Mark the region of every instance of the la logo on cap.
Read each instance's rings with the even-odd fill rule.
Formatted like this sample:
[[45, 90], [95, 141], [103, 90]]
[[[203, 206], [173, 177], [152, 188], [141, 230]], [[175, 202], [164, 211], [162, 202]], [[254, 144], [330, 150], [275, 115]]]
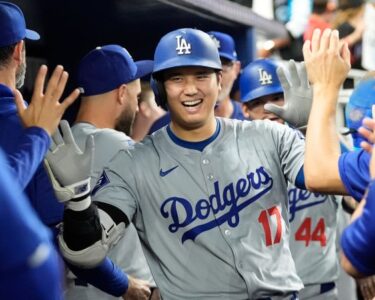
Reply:
[[215, 44], [218, 49], [220, 49], [221, 45], [219, 40], [213, 35], [211, 35], [211, 37]]
[[176, 36], [177, 43], [176, 50], [178, 55], [186, 54], [190, 54], [191, 52], [191, 44], [186, 41], [181, 35], [177, 35], [179, 36]]
[[259, 70], [258, 68], [259, 77], [259, 81], [261, 84], [262, 85], [272, 84], [272, 75], [266, 72], [268, 71], [265, 70], [260, 68]]

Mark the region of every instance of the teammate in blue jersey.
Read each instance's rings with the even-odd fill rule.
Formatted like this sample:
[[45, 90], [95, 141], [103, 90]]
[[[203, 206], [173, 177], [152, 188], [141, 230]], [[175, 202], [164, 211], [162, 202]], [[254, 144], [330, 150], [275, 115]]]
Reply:
[[[303, 164], [304, 142], [297, 130], [269, 121], [244, 121], [215, 117], [214, 109], [220, 89], [222, 77], [222, 67], [217, 47], [208, 34], [196, 29], [184, 28], [167, 33], [159, 42], [155, 51], [153, 76], [159, 104], [170, 109], [171, 123], [127, 150], [120, 150], [109, 163], [99, 180], [93, 200], [108, 204], [105, 216], [90, 215], [95, 219], [108, 223], [112, 219], [112, 230], [121, 232], [130, 219], [137, 230], [150, 268], [163, 299], [233, 299], [296, 299], [298, 290], [303, 286], [297, 274], [289, 248], [289, 234], [287, 180], [295, 183]], [[84, 153], [71, 151], [71, 137], [67, 131], [64, 137], [65, 141], [53, 146], [47, 157], [57, 189], [66, 191], [71, 184], [78, 186], [87, 179], [90, 173], [90, 147]], [[71, 197], [65, 197], [67, 206], [85, 207], [87, 212], [95, 205], [88, 196], [72, 202]], [[100, 238], [91, 245], [85, 245], [88, 252], [94, 246], [103, 253], [108, 249], [108, 240]]]
[[[19, 92], [15, 90], [23, 85], [26, 68], [26, 62], [25, 39], [39, 40], [39, 34], [26, 28], [25, 19], [23, 14], [19, 7], [11, 3], [0, 1], [0, 128], [0, 146], [7, 156], [17, 152], [17, 148], [24, 132], [23, 125], [17, 113], [16, 105], [14, 101], [14, 93], [20, 98]], [[24, 190], [28, 200], [42, 222], [56, 234], [56, 225], [62, 221], [64, 206], [56, 201], [55, 195], [49, 179], [42, 165], [38, 164], [35, 174], [23, 172], [24, 168], [23, 164], [32, 164], [36, 162], [31, 157], [20, 154], [15, 157], [18, 161], [13, 160], [14, 172], [18, 177], [16, 179]], [[123, 295], [128, 285], [127, 279], [121, 270], [114, 265], [109, 259], [105, 258], [100, 264], [89, 269], [71, 267], [78, 276], [83, 277], [86, 281], [107, 292], [119, 296]], [[44, 95], [43, 88], [47, 68], [43, 66], [40, 71], [41, 74], [36, 81], [35, 94], [38, 98], [35, 102], [32, 100], [29, 110], [38, 110], [40, 103], [39, 97], [51, 97], [57, 101], [64, 89], [68, 76], [61, 66], [57, 67], [51, 78], [49, 86]], [[79, 93], [77, 88], [67, 99], [75, 99]], [[57, 124], [63, 113], [61, 109], [59, 118], [52, 114], [50, 116]], [[33, 147], [33, 155], [41, 155]]]
[[[20, 186], [15, 180], [3, 151], [0, 150], [0, 192], [1, 196], [0, 203], [0, 222], [2, 230], [0, 232], [0, 299], [7, 299], [57, 300], [62, 299], [62, 266], [59, 262], [58, 256], [52, 242], [51, 235], [49, 231], [40, 221], [31, 207]], [[32, 152], [32, 143], [28, 143], [29, 148]], [[24, 170], [25, 173], [30, 170]]]
[[361, 146], [371, 157], [369, 164], [369, 173], [371, 178], [366, 198], [360, 203], [360, 208], [361, 210], [355, 218], [351, 225], [346, 228], [343, 234], [341, 241], [343, 251], [342, 260], [342, 264], [345, 270], [351, 275], [355, 277], [361, 277], [375, 274], [375, 259], [374, 255], [375, 249], [375, 227], [373, 221], [375, 217], [375, 149], [373, 145], [375, 141], [375, 136], [374, 132], [375, 126], [375, 120], [373, 119], [366, 118], [363, 123], [365, 127], [360, 128], [359, 131], [364, 136], [367, 141], [361, 142]]

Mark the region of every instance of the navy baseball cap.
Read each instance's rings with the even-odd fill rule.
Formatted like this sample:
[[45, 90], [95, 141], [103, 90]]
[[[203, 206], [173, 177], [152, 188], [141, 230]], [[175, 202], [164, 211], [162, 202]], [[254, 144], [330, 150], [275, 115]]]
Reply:
[[215, 43], [218, 49], [220, 57], [226, 58], [227, 59], [233, 61], [237, 60], [237, 54], [235, 48], [235, 44], [233, 38], [229, 35], [221, 32], [213, 31], [208, 32], [208, 33]]
[[135, 62], [127, 50], [119, 45], [104, 45], [106, 46], [98, 47], [83, 57], [79, 64], [77, 78], [77, 82], [82, 94], [85, 96], [91, 96], [105, 93], [115, 89], [122, 84], [125, 84], [145, 76], [151, 73], [153, 69], [153, 60], [144, 60]]
[[9, 46], [15, 44], [21, 40], [25, 39], [35, 40], [39, 40], [40, 36], [37, 32], [27, 29], [24, 16], [20, 8], [12, 3], [0, 1], [0, 47]]

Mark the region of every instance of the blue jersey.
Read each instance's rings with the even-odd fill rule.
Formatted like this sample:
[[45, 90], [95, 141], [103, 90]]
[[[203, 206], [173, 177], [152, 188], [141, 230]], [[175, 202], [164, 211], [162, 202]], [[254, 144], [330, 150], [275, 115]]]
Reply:
[[[64, 206], [56, 198], [51, 184], [47, 174], [42, 165], [41, 161], [48, 147], [50, 138], [44, 130], [36, 127], [24, 129], [17, 114], [17, 111], [12, 91], [4, 85], [0, 84], [0, 147], [4, 149], [8, 160], [7, 168], [16, 179], [16, 183], [19, 189], [23, 189], [28, 197], [29, 202], [34, 209], [41, 221], [46, 225], [54, 229], [54, 225], [62, 222]], [[123, 294], [127, 286], [127, 278], [118, 267], [113, 264], [107, 257], [104, 262], [95, 269], [82, 269], [70, 266], [76, 275], [102, 290], [113, 295], [120, 296]], [[0, 244], [0, 246], [13, 240], [11, 238]], [[5, 299], [16, 299], [16, 297], [4, 298]], [[24, 232], [21, 236], [27, 236]], [[55, 235], [58, 232], [54, 230]], [[18, 255], [16, 251], [14, 255]]]
[[358, 151], [350, 152], [346, 152], [341, 155], [339, 159], [339, 173], [342, 181], [348, 193], [358, 201], [359, 201], [363, 198], [365, 191], [368, 186], [370, 180], [369, 171], [369, 165], [370, 155], [362, 149]]
[[[20, 176], [29, 176], [30, 178], [25, 190], [26, 195], [27, 195], [32, 206], [44, 224], [52, 226], [60, 222], [62, 219], [63, 210], [64, 206], [56, 200], [50, 181], [41, 163], [33, 176], [29, 173]], [[11, 155], [17, 151], [19, 146], [19, 141], [21, 138], [24, 130], [18, 116], [13, 94], [9, 88], [0, 84], [0, 145], [7, 155]], [[19, 165], [25, 164], [29, 163], [23, 160], [23, 157], [19, 157]], [[24, 178], [17, 178], [19, 183], [26, 179]]]
[[0, 184], [0, 261], [0, 299], [44, 299], [49, 300], [62, 299], [61, 273], [62, 269], [59, 263], [58, 257], [51, 241], [51, 235], [49, 231], [40, 221], [24, 195], [22, 189], [14, 179], [10, 170], [9, 165], [4, 156], [2, 151], [0, 151], [0, 175], [1, 179]]
[[341, 241], [343, 251], [350, 262], [358, 271], [366, 275], [370, 275], [375, 274], [375, 225], [374, 221], [375, 215], [375, 182], [373, 179], [370, 185], [366, 203], [364, 207], [362, 215], [344, 230]]

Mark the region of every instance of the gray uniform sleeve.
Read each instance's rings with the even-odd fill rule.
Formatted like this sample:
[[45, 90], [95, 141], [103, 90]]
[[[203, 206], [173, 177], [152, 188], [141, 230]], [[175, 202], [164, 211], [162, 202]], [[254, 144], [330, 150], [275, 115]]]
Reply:
[[131, 222], [137, 210], [137, 196], [134, 191], [136, 191], [135, 187], [136, 185], [135, 179], [131, 171], [132, 169], [132, 163], [127, 151], [121, 149], [114, 157], [104, 169], [93, 191], [92, 199], [95, 201], [106, 203], [116, 207], [125, 213], [129, 221]]
[[294, 184], [297, 176], [304, 163], [304, 159], [305, 143], [303, 135], [299, 131], [278, 123], [265, 120], [267, 121], [254, 121], [256, 127], [258, 127], [259, 131], [264, 133], [265, 142], [269, 143], [273, 143], [276, 149], [281, 168], [283, 173], [288, 180], [289, 181]]

